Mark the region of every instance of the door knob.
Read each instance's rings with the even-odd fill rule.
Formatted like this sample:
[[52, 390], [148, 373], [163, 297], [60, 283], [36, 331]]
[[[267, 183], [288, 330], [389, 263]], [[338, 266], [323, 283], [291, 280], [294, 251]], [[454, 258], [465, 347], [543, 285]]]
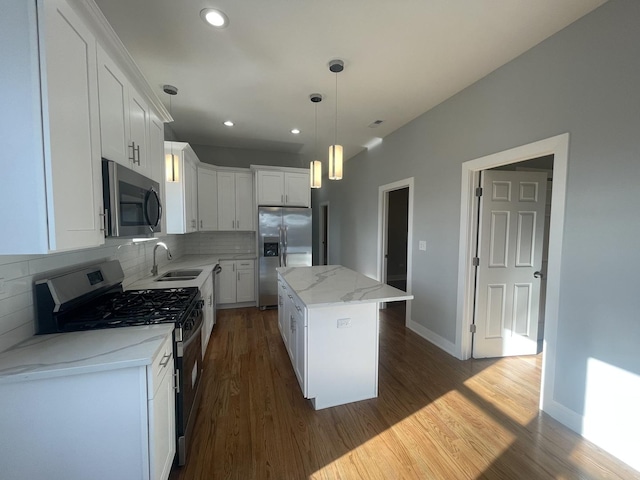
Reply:
[[540, 279], [544, 278], [544, 274], [540, 271], [535, 271], [537, 272], [533, 272], [535, 273], [533, 274], [535, 278], [540, 278]]

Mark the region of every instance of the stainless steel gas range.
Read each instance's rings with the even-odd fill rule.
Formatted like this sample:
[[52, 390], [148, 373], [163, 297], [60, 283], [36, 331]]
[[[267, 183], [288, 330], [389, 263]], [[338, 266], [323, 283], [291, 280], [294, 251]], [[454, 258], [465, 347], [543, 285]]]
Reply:
[[125, 276], [118, 260], [111, 260], [52, 275], [36, 282], [35, 288], [36, 302], [36, 334], [43, 334], [166, 323], [174, 323], [174, 349], [176, 385], [176, 399], [177, 465], [183, 465], [186, 460], [187, 450], [200, 398], [200, 379], [202, 371], [202, 353], [201, 340], [203, 320], [203, 302], [197, 287], [136, 290], [123, 291], [122, 282]]

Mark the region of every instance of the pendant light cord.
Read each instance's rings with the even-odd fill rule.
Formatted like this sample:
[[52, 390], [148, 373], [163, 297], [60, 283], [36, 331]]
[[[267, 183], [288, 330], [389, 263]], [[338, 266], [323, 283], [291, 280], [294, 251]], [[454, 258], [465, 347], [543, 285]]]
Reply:
[[336, 71], [335, 76], [335, 92], [336, 96], [335, 107], [335, 123], [334, 142], [334, 146], [337, 145], [338, 118], [338, 74]]

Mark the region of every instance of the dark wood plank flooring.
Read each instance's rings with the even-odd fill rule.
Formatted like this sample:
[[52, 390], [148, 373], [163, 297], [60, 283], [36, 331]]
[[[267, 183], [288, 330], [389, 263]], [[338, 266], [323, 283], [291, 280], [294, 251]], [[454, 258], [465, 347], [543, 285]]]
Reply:
[[220, 311], [206, 355], [202, 402], [187, 465], [172, 472], [171, 480], [212, 479], [258, 480], [355, 479], [623, 479], [640, 478], [638, 473], [538, 410], [541, 356], [460, 361], [443, 352], [404, 327], [404, 311], [402, 305], [381, 311], [379, 398], [317, 411], [303, 398], [277, 327], [277, 312], [251, 308]]

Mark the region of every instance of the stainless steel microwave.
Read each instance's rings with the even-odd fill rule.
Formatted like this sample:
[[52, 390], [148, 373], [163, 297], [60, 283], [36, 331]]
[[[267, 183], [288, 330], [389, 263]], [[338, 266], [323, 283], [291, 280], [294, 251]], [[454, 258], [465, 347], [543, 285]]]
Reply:
[[102, 159], [103, 185], [103, 197], [106, 221], [106, 232], [107, 236], [121, 237], [140, 236], [161, 232], [162, 205], [160, 200], [158, 183], [136, 172], [113, 161]]

